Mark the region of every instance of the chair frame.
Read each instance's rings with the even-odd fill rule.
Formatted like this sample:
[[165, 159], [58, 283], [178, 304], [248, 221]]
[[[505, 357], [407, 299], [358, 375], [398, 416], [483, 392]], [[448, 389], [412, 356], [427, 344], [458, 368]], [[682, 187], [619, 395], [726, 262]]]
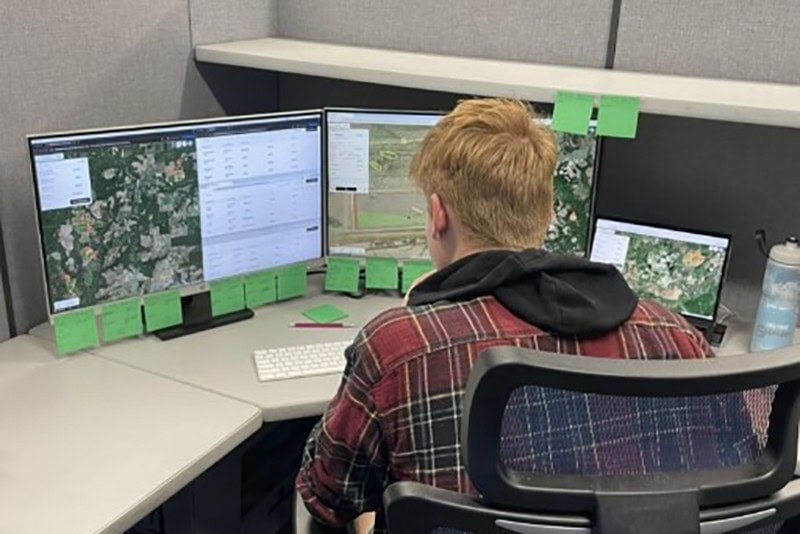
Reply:
[[[446, 526], [472, 532], [522, 532], [584, 534], [596, 532], [703, 533], [731, 532], [789, 518], [800, 513], [800, 480], [791, 480], [796, 466], [800, 401], [800, 346], [768, 352], [702, 360], [624, 360], [553, 354], [513, 347], [496, 347], [483, 352], [474, 365], [465, 392], [461, 442], [463, 459], [480, 499], [411, 482], [394, 483], [387, 491], [384, 498], [389, 526], [396, 532], [429, 532], [442, 525], [441, 516], [446, 513]], [[732, 393], [778, 385], [772, 404], [766, 447], [757, 460], [745, 465], [696, 472], [625, 476], [588, 476], [523, 473], [507, 469], [500, 457], [500, 439], [503, 415], [510, 395], [519, 387], [535, 386], [593, 394], [635, 397], [687, 397]]]

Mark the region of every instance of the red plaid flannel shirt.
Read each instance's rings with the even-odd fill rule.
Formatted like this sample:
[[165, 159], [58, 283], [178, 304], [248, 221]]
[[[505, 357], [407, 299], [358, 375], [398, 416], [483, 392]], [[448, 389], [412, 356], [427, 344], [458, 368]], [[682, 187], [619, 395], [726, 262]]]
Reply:
[[641, 301], [629, 320], [616, 330], [595, 339], [557, 338], [515, 317], [493, 297], [482, 297], [467, 302], [392, 309], [378, 316], [360, 332], [346, 352], [347, 364], [341, 386], [322, 419], [310, 435], [296, 487], [313, 515], [326, 524], [341, 526], [365, 511], [378, 511], [375, 532], [383, 532], [382, 493], [392, 481], [409, 480], [460, 492], [475, 493], [460, 459], [459, 432], [463, 391], [476, 356], [487, 348], [500, 345], [514, 345], [550, 352], [614, 358], [656, 359], [703, 358], [713, 355], [707, 341], [681, 317], [652, 302]]

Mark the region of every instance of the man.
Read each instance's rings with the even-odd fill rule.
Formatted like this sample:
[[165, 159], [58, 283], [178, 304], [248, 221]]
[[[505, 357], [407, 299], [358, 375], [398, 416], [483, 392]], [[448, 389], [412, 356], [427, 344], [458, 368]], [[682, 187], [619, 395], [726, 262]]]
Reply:
[[381, 516], [381, 495], [389, 482], [411, 480], [461, 492], [474, 493], [459, 456], [460, 403], [471, 368], [480, 351], [495, 345], [516, 345], [551, 352], [617, 358], [704, 358], [712, 355], [708, 343], [684, 319], [651, 302], [639, 302], [615, 268], [577, 258], [551, 255], [540, 250], [553, 214], [553, 177], [558, 153], [554, 136], [525, 104], [507, 99], [465, 100], [429, 132], [412, 164], [411, 176], [428, 198], [427, 242], [437, 271], [417, 284], [409, 293], [406, 307], [390, 310], [378, 316], [360, 332], [346, 353], [347, 365], [341, 387], [309, 441], [296, 487], [314, 517], [327, 524], [340, 527], [366, 512], [377, 511], [376, 533], [386, 529]]

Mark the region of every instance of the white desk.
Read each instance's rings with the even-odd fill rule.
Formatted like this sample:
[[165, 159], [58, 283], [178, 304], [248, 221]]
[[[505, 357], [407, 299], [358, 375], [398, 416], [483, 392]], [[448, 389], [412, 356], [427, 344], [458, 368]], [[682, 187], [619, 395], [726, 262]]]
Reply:
[[[311, 276], [308, 297], [271, 305], [257, 309], [255, 318], [169, 341], [161, 341], [152, 336], [104, 346], [92, 351], [96, 355], [181, 382], [252, 404], [261, 409], [264, 421], [277, 421], [322, 414], [340, 384], [340, 376], [332, 375], [263, 383], [257, 380], [251, 353], [256, 349], [353, 339], [359, 329], [381, 312], [394, 306], [403, 305], [399, 297], [371, 295], [358, 299], [332, 294], [321, 294], [322, 276]], [[309, 321], [301, 315], [304, 310], [330, 302], [350, 314], [346, 321], [356, 324], [356, 328], [338, 329], [300, 329], [288, 327], [288, 323], [294, 321]], [[52, 339], [52, 329], [47, 325], [41, 325], [30, 332], [35, 335]]]
[[[264, 421], [277, 421], [321, 414], [336, 391], [341, 377], [333, 375], [264, 383], [258, 382], [253, 368], [252, 351], [260, 348], [352, 339], [360, 328], [382, 311], [402, 304], [401, 298], [371, 295], [358, 299], [321, 292], [322, 276], [312, 276], [309, 280], [309, 297], [271, 305], [258, 309], [253, 319], [169, 341], [163, 342], [152, 336], [100, 347], [92, 352], [96, 355], [252, 404], [261, 408]], [[303, 321], [302, 311], [324, 303], [332, 303], [349, 313], [348, 321], [357, 326], [351, 329], [296, 329], [288, 327], [289, 321]], [[748, 352], [752, 325], [747, 322], [733, 320], [722, 345], [717, 350], [718, 355], [728, 355]], [[49, 325], [41, 325], [30, 332], [36, 336], [52, 339], [53, 333]]]
[[261, 422], [259, 410], [251, 406], [90, 355], [56, 359], [53, 344], [27, 335], [0, 344], [0, 532], [27, 533], [57, 532], [62, 533], [121, 532], [129, 528], [259, 429]]

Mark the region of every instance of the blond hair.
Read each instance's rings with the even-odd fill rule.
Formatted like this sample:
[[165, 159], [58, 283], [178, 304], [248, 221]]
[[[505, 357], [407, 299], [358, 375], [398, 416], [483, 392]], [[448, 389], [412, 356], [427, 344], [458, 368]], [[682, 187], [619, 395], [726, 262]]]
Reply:
[[429, 131], [411, 164], [410, 177], [427, 195], [438, 194], [451, 209], [471, 240], [482, 246], [521, 249], [541, 246], [553, 217], [553, 178], [557, 157], [557, 145], [552, 131], [539, 120], [530, 106], [517, 100], [499, 99], [475, 99], [460, 102], [457, 107]]

